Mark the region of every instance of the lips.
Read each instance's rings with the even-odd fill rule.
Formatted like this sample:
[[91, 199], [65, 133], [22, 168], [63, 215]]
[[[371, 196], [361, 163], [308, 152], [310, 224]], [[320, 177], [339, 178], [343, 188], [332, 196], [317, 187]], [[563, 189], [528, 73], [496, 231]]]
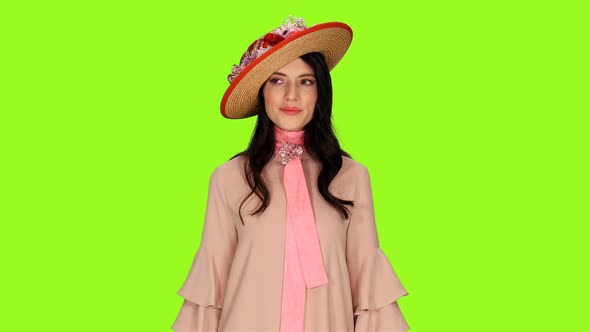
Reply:
[[289, 115], [293, 115], [297, 114], [303, 110], [297, 107], [287, 106], [285, 106], [283, 107], [278, 108], [283, 112]]

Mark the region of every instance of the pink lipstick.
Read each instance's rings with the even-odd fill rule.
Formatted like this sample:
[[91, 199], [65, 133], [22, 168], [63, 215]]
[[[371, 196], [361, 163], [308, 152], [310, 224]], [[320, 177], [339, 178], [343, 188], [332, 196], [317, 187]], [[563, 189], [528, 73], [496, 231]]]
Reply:
[[284, 107], [280, 107], [280, 110], [285, 113], [289, 115], [293, 115], [297, 114], [303, 110], [297, 107], [286, 106]]

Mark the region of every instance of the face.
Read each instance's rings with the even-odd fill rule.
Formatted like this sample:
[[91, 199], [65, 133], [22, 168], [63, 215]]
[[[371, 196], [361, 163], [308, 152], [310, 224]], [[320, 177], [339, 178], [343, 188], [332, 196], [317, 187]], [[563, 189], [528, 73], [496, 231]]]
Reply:
[[311, 121], [315, 107], [317, 98], [317, 91], [316, 80], [312, 68], [299, 57], [278, 70], [269, 77], [263, 89], [263, 93], [266, 113], [272, 122], [281, 129], [287, 131], [298, 131], [303, 130], [304, 126]]

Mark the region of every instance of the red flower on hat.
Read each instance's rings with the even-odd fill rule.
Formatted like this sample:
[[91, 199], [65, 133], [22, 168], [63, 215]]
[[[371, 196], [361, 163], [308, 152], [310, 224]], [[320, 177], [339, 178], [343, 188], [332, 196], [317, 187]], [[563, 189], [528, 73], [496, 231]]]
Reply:
[[270, 47], [274, 46], [279, 43], [285, 39], [284, 37], [273, 33], [268, 33], [263, 37], [262, 44], [262, 48]]

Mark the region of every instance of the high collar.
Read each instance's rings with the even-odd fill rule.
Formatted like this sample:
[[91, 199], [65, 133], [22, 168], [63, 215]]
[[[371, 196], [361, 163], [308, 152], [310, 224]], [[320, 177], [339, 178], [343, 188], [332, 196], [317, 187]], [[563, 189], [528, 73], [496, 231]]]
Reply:
[[304, 144], [304, 136], [305, 130], [297, 131], [294, 132], [290, 131], [286, 131], [274, 126], [275, 142], [275, 147], [274, 160], [280, 164], [281, 158], [278, 152], [280, 148], [284, 147], [284, 144], [288, 142], [294, 144], [302, 146], [304, 151], [300, 159], [304, 160], [312, 159], [311, 158]]
[[286, 142], [294, 144], [304, 146], [304, 136], [305, 130], [297, 131], [287, 131], [281, 129], [275, 125], [274, 128], [275, 137], [275, 141], [277, 146], [283, 146]]

